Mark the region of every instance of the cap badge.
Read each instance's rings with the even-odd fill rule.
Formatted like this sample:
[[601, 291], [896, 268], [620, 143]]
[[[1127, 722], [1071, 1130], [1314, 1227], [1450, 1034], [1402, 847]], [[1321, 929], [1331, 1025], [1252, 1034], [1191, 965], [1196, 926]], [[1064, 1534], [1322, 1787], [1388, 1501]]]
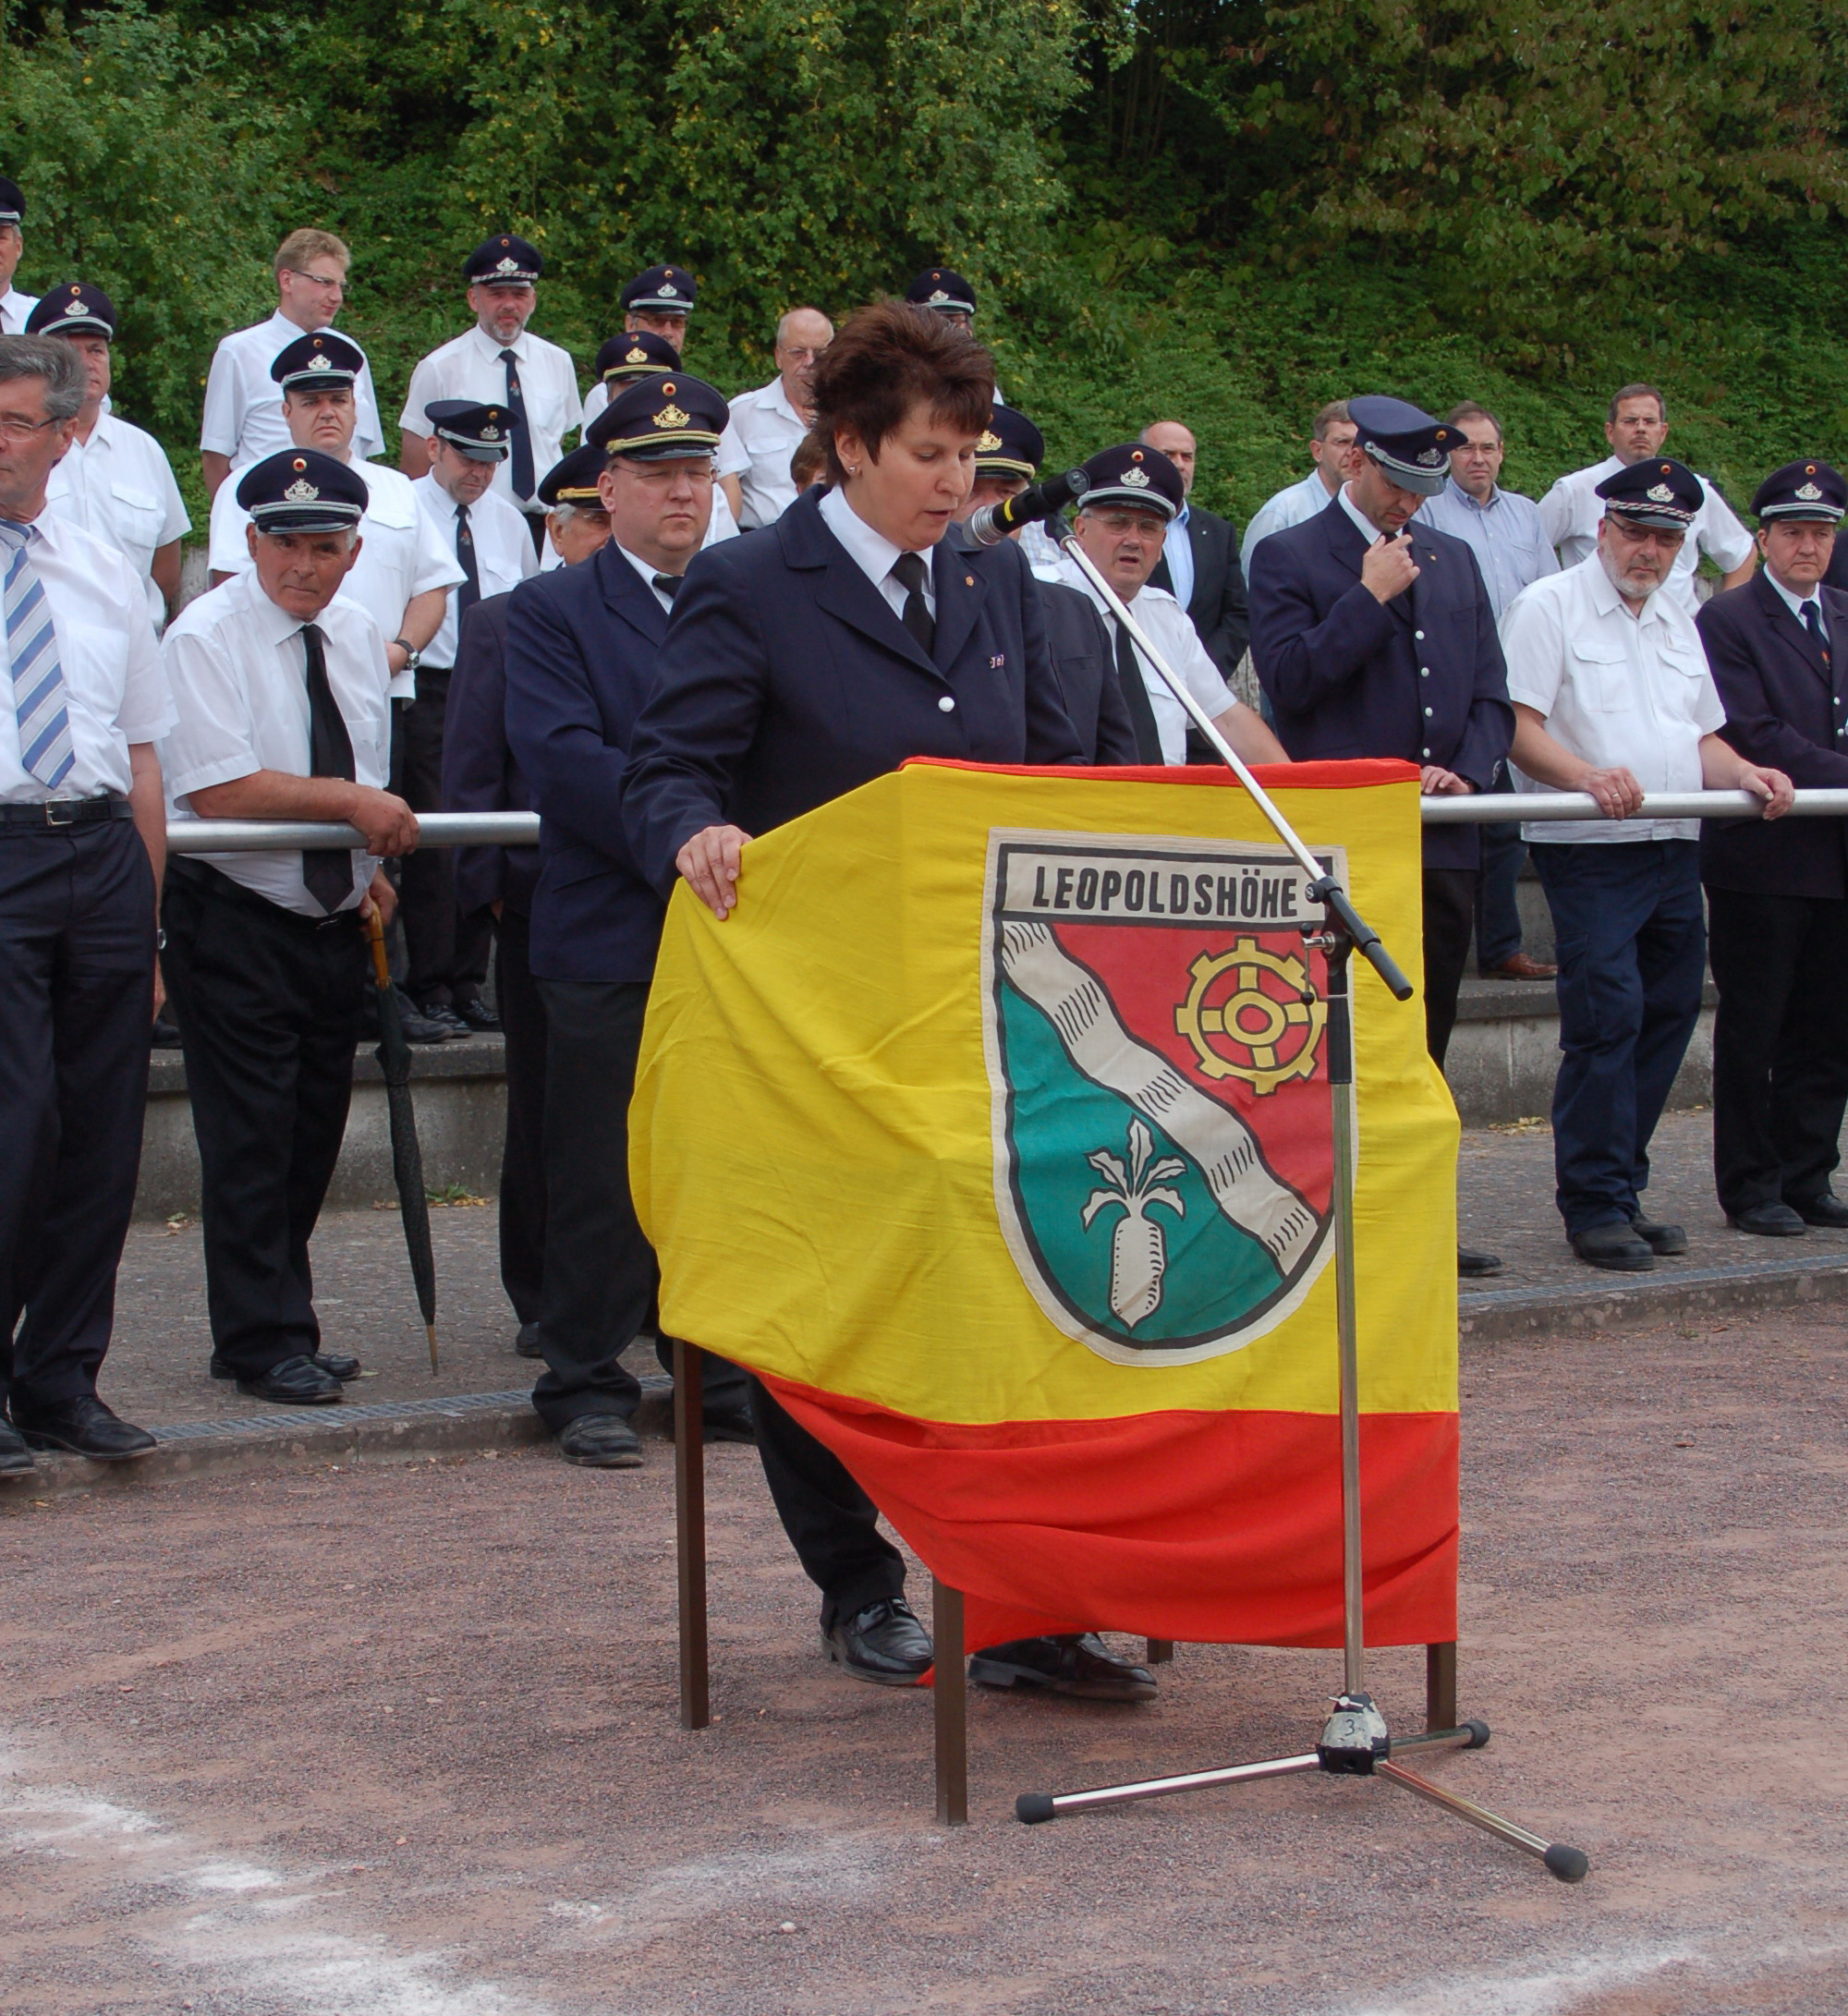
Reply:
[[657, 291], [662, 298], [676, 298], [679, 292], [672, 281], [664, 280]]
[[305, 478], [300, 478], [286, 488], [283, 493], [285, 503], [301, 504], [318, 501], [320, 494], [318, 488]]
[[504, 256], [497, 263], [494, 271], [504, 273], [513, 273], [518, 271], [517, 261], [510, 256]]
[[653, 416], [652, 424], [658, 429], [683, 428], [689, 424], [689, 416], [676, 406], [669, 404]]
[[497, 441], [500, 437], [500, 430], [494, 425], [490, 423], [483, 426], [480, 431], [480, 438], [485, 441]]
[[1437, 447], [1429, 447], [1418, 454], [1416, 460], [1419, 467], [1431, 468], [1438, 466], [1443, 459], [1442, 451]]
[[646, 364], [649, 360], [648, 353], [639, 346], [635, 346], [626, 354], [624, 360], [626, 364]]
[[1651, 502], [1667, 504], [1674, 503], [1674, 492], [1671, 484], [1660, 483], [1650, 487], [1646, 495]]
[[991, 430], [985, 430], [978, 441], [977, 449], [979, 453], [991, 454], [1000, 450], [1003, 444], [1001, 438]]
[[325, 370], [333, 368], [333, 360], [323, 352], [318, 351], [307, 360], [310, 370]]
[[1121, 480], [1124, 485], [1137, 489], [1149, 486], [1150, 477], [1139, 468], [1131, 467], [1125, 470]]
[[1794, 491], [1793, 495], [1799, 501], [1808, 503], [1821, 500], [1822, 492], [1814, 482], [1805, 482]]
[[930, 305], [949, 301], [950, 296], [941, 287], [934, 290], [929, 298]]

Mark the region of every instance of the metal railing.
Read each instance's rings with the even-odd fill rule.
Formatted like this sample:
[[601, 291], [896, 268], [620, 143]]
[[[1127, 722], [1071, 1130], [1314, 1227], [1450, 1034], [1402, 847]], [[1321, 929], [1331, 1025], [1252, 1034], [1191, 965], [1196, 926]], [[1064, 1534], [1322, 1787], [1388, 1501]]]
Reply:
[[[173, 822], [168, 829], [169, 852], [180, 854], [354, 847], [363, 845], [363, 835], [349, 826], [302, 821], [186, 820]], [[1426, 825], [1529, 821], [1588, 820], [1606, 824], [1594, 800], [1583, 794], [1538, 794], [1424, 798], [1420, 816]], [[538, 844], [541, 820], [536, 813], [510, 811], [480, 814], [436, 813], [419, 816], [420, 844], [429, 848], [490, 844], [519, 846]], [[1738, 820], [1758, 818], [1762, 803], [1747, 792], [1713, 792], [1647, 796], [1635, 820], [1706, 819]], [[1797, 791], [1790, 817], [1848, 817], [1848, 789], [1811, 789]]]

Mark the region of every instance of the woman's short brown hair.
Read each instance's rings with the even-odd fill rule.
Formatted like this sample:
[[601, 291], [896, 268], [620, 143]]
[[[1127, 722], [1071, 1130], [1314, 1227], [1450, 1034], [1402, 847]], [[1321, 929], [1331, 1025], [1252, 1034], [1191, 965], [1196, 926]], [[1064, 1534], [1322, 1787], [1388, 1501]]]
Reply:
[[926, 405], [934, 419], [979, 435], [986, 425], [992, 407], [994, 374], [991, 354], [967, 334], [936, 314], [889, 298], [863, 308], [850, 316], [817, 360], [813, 370], [814, 431], [823, 444], [830, 474], [837, 483], [846, 477], [834, 442], [838, 431], [856, 433], [876, 462], [882, 443], [896, 431], [915, 406]]

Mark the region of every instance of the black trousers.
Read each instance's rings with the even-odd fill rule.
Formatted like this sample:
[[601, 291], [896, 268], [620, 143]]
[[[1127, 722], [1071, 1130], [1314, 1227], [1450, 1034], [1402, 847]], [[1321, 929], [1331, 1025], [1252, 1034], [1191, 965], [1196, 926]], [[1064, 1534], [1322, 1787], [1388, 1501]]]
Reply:
[[239, 1376], [255, 1378], [285, 1359], [319, 1350], [308, 1246], [338, 1157], [347, 1115], [366, 970], [357, 909], [318, 923], [280, 908], [201, 864], [177, 862], [170, 868], [164, 916], [167, 940], [163, 968], [178, 1014], [202, 1183], [202, 1227], [209, 1318], [214, 1353]]
[[[632, 1415], [639, 1400], [639, 1384], [618, 1360], [636, 1336], [656, 1319], [657, 1264], [635, 1214], [627, 1170], [627, 1119], [649, 990], [646, 982], [581, 982], [541, 979], [537, 983], [547, 1018], [543, 1143], [546, 1185], [545, 1248], [540, 1324], [545, 1367], [535, 1387], [532, 1404], [550, 1432], [556, 1433], [573, 1419], [592, 1415]], [[704, 1366], [704, 1403], [709, 1414], [728, 1411], [743, 1403], [748, 1390], [743, 1371], [723, 1358], [709, 1354]], [[671, 1339], [663, 1336], [656, 1345], [663, 1366], [672, 1367]]]
[[529, 969], [529, 919], [505, 905], [493, 926], [496, 1001], [503, 1025], [505, 1058], [505, 1119], [500, 1180], [499, 1228], [501, 1280], [520, 1325], [540, 1321], [546, 1226], [543, 1117], [547, 1046], [545, 1004]]
[[1441, 1070], [1455, 1021], [1458, 995], [1466, 965], [1474, 928], [1477, 871], [1426, 868], [1422, 879], [1424, 956], [1428, 1052]]
[[147, 852], [132, 821], [116, 820], [50, 832], [0, 828], [0, 1402], [11, 1394], [43, 1406], [92, 1393], [110, 1341], [116, 1274], [136, 1192], [148, 1080], [155, 936], [154, 885]]
[[[477, 998], [489, 970], [490, 929], [483, 917], [462, 917], [456, 908], [453, 849], [430, 847], [403, 857], [399, 873], [400, 916], [406, 948], [405, 989], [418, 1004], [462, 1004]], [[416, 813], [442, 810], [442, 759], [444, 720], [452, 672], [448, 667], [420, 667], [417, 674], [417, 698], [394, 712], [394, 787]]]
[[1848, 900], [1784, 896], [1708, 888], [1708, 960], [1720, 995], [1714, 1038], [1714, 1160], [1719, 1200], [1730, 1215], [1769, 1203], [1810, 1199], [1826, 1192], [1839, 1160], [1839, 1140], [1848, 1100], [1848, 1045], [1842, 1022], [1848, 999]]

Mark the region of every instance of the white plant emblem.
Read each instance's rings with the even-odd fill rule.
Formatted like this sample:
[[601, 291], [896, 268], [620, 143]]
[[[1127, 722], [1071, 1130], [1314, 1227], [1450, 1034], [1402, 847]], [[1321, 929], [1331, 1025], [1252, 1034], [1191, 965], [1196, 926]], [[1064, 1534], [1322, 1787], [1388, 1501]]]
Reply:
[[1185, 1217], [1185, 1199], [1167, 1184], [1185, 1171], [1185, 1161], [1170, 1156], [1149, 1166], [1154, 1145], [1149, 1130], [1138, 1117], [1128, 1128], [1129, 1169], [1109, 1150], [1100, 1149], [1086, 1156], [1087, 1162], [1112, 1186], [1093, 1191], [1082, 1212], [1083, 1222], [1088, 1231], [1100, 1211], [1111, 1205], [1122, 1206], [1125, 1214], [1114, 1228], [1109, 1298], [1112, 1311], [1131, 1330], [1160, 1306], [1167, 1261], [1164, 1233], [1159, 1222], [1147, 1214], [1154, 1205], [1165, 1205], [1178, 1217]]

